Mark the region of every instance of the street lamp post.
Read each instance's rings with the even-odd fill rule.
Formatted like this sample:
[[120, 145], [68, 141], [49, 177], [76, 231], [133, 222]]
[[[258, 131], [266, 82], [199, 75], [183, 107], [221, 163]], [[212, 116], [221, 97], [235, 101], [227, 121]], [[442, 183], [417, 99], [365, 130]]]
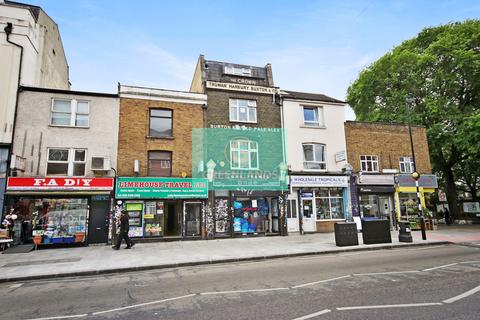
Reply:
[[421, 225], [422, 240], [427, 240], [426, 236], [425, 223], [421, 201], [421, 196], [419, 188], [419, 181], [420, 175], [417, 171], [417, 168], [414, 148], [413, 139], [410, 120], [410, 110], [409, 106], [412, 102], [412, 97], [407, 97], [407, 104], [406, 106], [408, 118], [408, 126], [411, 149], [413, 166], [413, 172], [411, 176], [415, 181], [416, 190], [418, 205], [419, 213], [420, 227]]

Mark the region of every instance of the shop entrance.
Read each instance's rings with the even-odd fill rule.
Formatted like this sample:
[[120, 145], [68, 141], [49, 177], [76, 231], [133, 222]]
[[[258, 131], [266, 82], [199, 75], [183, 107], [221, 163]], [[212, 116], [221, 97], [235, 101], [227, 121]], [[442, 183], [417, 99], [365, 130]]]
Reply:
[[304, 232], [315, 232], [316, 230], [316, 217], [313, 210], [313, 199], [302, 199], [301, 201], [301, 205], [303, 216], [303, 221], [302, 228]]
[[164, 232], [164, 236], [180, 236], [180, 220], [179, 207], [177, 203], [178, 202], [174, 202], [166, 201], [164, 207], [165, 205], [164, 222], [165, 229]]
[[106, 243], [108, 236], [108, 223], [107, 225], [108, 218], [108, 214], [110, 207], [110, 197], [106, 195], [104, 196], [92, 196], [91, 201], [90, 212], [89, 216], [88, 239], [88, 243]]
[[299, 230], [299, 222], [297, 212], [297, 200], [295, 199], [288, 199], [287, 206], [287, 224], [288, 232], [298, 232]]
[[190, 237], [191, 236], [200, 236], [201, 224], [201, 212], [202, 202], [184, 202], [185, 227], [184, 232], [184, 236]]

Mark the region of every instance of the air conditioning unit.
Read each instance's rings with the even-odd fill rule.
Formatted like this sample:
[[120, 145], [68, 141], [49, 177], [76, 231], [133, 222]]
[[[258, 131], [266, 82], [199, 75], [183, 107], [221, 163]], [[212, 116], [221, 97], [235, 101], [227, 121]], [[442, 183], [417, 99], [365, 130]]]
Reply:
[[92, 157], [91, 160], [91, 170], [94, 171], [107, 171], [111, 170], [111, 168], [110, 159], [106, 157]]

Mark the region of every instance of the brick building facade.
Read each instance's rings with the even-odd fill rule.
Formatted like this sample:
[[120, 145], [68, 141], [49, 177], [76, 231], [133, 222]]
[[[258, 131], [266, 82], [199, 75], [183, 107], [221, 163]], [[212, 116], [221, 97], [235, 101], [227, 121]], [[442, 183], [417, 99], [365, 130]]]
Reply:
[[120, 202], [120, 206], [130, 213], [130, 236], [146, 238], [201, 238], [207, 194], [206, 179], [191, 179], [192, 159], [192, 129], [204, 127], [204, 108], [207, 102], [205, 95], [195, 93], [127, 86], [119, 85], [120, 107], [118, 160], [116, 198]]
[[420, 200], [423, 208], [428, 207], [429, 194], [434, 193], [437, 186], [436, 176], [431, 174], [431, 166], [425, 127], [411, 126], [415, 157], [416, 169], [413, 160], [408, 126], [401, 124], [377, 123], [346, 121], [345, 126], [345, 132], [348, 162], [353, 167], [352, 204], [353, 216], [362, 217], [388, 218], [393, 226], [399, 219], [410, 219], [415, 228], [417, 223], [414, 217], [418, 214], [418, 199], [414, 181], [411, 175], [414, 171], [420, 172], [419, 186]]
[[[207, 237], [225, 237], [272, 234], [282, 233], [286, 229], [285, 214], [285, 199], [280, 190], [258, 185], [264, 183], [261, 178], [256, 180], [242, 177], [249, 175], [253, 176], [267, 172], [282, 177], [279, 168], [284, 168], [283, 173], [288, 180], [286, 175], [287, 169], [282, 129], [281, 108], [278, 98], [278, 89], [274, 85], [271, 65], [267, 64], [263, 67], [207, 60], [201, 55], [198, 60], [190, 90], [192, 92], [203, 93], [208, 96], [208, 106], [206, 110], [206, 126], [205, 135], [218, 134], [219, 139], [216, 148], [225, 150], [223, 159], [211, 158], [210, 152], [204, 160], [211, 163], [210, 170], [216, 169], [228, 175], [242, 176], [238, 180], [232, 179], [222, 187], [216, 187], [223, 178], [214, 174], [209, 184], [209, 197], [210, 209], [207, 219]], [[280, 159], [272, 170], [265, 170], [261, 167], [280, 154]], [[238, 151], [239, 163], [234, 163], [233, 156]], [[256, 165], [252, 165], [251, 159], [258, 159]], [[220, 130], [225, 130], [225, 135], [220, 134]], [[238, 132], [237, 138], [232, 130]], [[268, 139], [272, 139], [270, 143], [265, 143]]]

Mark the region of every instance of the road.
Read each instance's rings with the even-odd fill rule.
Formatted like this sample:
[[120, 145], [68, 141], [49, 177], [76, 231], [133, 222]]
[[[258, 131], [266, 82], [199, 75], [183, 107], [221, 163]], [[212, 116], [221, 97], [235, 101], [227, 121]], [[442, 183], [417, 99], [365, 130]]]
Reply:
[[329, 319], [477, 319], [480, 312], [480, 246], [473, 245], [450, 245], [358, 252], [250, 262], [201, 266], [130, 273], [50, 280], [0, 284], [2, 311], [0, 319], [229, 319], [283, 319], [288, 320]]

